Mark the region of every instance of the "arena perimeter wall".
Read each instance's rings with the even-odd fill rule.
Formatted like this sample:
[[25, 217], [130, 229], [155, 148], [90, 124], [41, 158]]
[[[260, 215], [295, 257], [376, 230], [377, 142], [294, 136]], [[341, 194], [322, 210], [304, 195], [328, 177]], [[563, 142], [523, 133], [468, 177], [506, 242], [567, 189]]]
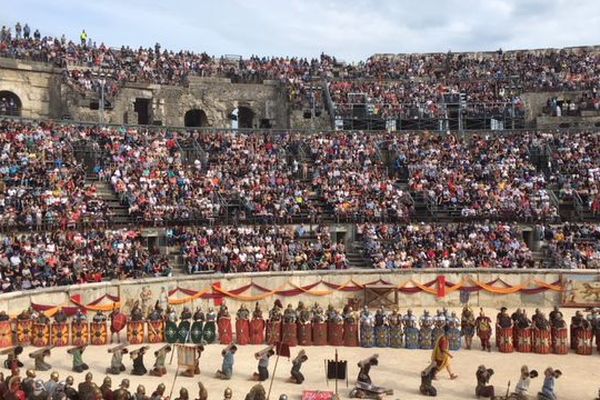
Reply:
[[[414, 271], [346, 270], [344, 271], [317, 271], [223, 274], [184, 276], [117, 281], [7, 293], [0, 295], [0, 310], [4, 310], [11, 315], [15, 315], [33, 303], [52, 306], [73, 305], [69, 300], [70, 296], [81, 295], [81, 304], [88, 304], [106, 294], [120, 297], [123, 307], [123, 311], [127, 312], [135, 300], [139, 299], [142, 288], [147, 287], [152, 291], [151, 305], [157, 300], [163, 286], [168, 292], [178, 287], [198, 291], [217, 283], [223, 290], [230, 291], [254, 283], [266, 289], [293, 289], [294, 285], [300, 287], [322, 281], [337, 285], [343, 285], [351, 279], [360, 284], [382, 280], [398, 286], [408, 281], [407, 287], [414, 287], [413, 281], [422, 284], [435, 280], [439, 275], [444, 275], [447, 282], [456, 283], [468, 277], [480, 282], [490, 282], [499, 278], [510, 286], [523, 285], [537, 288], [536, 281], [550, 284], [560, 280], [562, 273], [599, 276], [599, 271], [573, 271], [553, 270], [535, 271], [519, 270], [515, 271], [495, 270], [461, 270], [460, 272], [443, 270]], [[525, 306], [534, 307], [547, 307], [561, 303], [562, 292], [549, 290], [534, 294], [517, 293], [509, 294], [495, 294], [481, 290], [470, 294], [469, 303], [475, 306], [498, 308], [503, 305], [509, 307]], [[288, 303], [296, 304], [300, 301], [311, 304], [315, 302], [342, 307], [352, 298], [364, 299], [364, 291], [344, 291], [334, 290], [332, 294], [321, 296], [310, 295], [305, 293], [295, 296], [285, 296], [275, 295], [259, 300], [263, 308], [270, 306], [277, 297], [284, 305]], [[400, 308], [419, 307], [461, 306], [459, 290], [440, 298], [433, 294], [422, 292], [412, 294], [398, 293], [398, 304]], [[201, 306], [204, 310], [209, 306], [215, 307], [214, 299], [198, 299], [193, 302], [194, 307]], [[237, 310], [242, 301], [227, 297], [225, 301], [230, 309]], [[259, 296], [265, 292], [253, 287], [239, 295], [246, 296]], [[324, 292], [332, 289], [320, 283], [310, 290]], [[171, 296], [170, 299], [180, 299], [188, 295], [179, 293]], [[436, 289], [437, 283], [430, 287]], [[180, 309], [182, 305], [175, 307]]]

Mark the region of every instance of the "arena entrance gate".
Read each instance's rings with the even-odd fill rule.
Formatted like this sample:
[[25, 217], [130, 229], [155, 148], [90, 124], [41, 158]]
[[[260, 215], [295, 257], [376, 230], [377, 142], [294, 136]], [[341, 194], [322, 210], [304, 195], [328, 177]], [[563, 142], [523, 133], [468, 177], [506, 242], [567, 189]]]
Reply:
[[[370, 307], [389, 306], [396, 306], [398, 303], [398, 291], [396, 286], [379, 282], [375, 283], [364, 285], [363, 291], [364, 297], [364, 306]], [[390, 295], [393, 295], [393, 300], [390, 299]]]
[[199, 109], [191, 109], [186, 112], [184, 118], [184, 123], [185, 127], [204, 127], [208, 126], [208, 119], [205, 112]]
[[0, 115], [17, 116], [17, 117], [21, 116], [22, 103], [19, 97], [14, 93], [10, 91], [0, 91]]

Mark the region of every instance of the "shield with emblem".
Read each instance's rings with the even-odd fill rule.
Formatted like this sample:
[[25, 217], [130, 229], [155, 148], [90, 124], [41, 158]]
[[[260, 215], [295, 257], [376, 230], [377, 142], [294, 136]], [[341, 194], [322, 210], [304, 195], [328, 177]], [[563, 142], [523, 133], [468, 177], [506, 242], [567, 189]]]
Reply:
[[431, 328], [425, 327], [420, 329], [419, 334], [419, 347], [422, 349], [432, 349], [433, 347], [432, 336], [432, 332]]
[[191, 332], [190, 336], [191, 342], [195, 344], [199, 344], [202, 343], [203, 339], [203, 322], [201, 321], [194, 321], [191, 327]]
[[171, 321], [167, 321], [166, 323], [165, 330], [165, 337], [167, 342], [170, 343], [176, 343], [178, 340], [178, 328], [175, 322]]
[[407, 327], [405, 330], [405, 345], [407, 349], [418, 349], [419, 347], [419, 330], [415, 327]]
[[214, 342], [216, 338], [216, 329], [215, 322], [213, 321], [209, 321], [204, 325], [203, 332], [203, 337], [205, 342], [209, 344], [210, 344]]
[[178, 331], [178, 339], [177, 339], [179, 343], [184, 343], [188, 341], [188, 336], [190, 329], [190, 325], [191, 327], [190, 321], [186, 320], [179, 322]]
[[374, 328], [372, 324], [368, 324], [365, 323], [361, 324], [360, 335], [360, 343], [361, 347], [369, 348], [374, 346], [375, 344], [375, 339]]
[[64, 346], [68, 345], [69, 339], [69, 329], [67, 323], [56, 323], [52, 325], [51, 332], [51, 341], [52, 345], [57, 346]]
[[130, 344], [139, 344], [143, 343], [144, 339], [144, 321], [130, 321], [127, 325], [127, 339]]
[[78, 346], [87, 345], [89, 341], [89, 331], [87, 323], [82, 323], [72, 322], [71, 327], [71, 337], [72, 335], [71, 341], [74, 346]]
[[107, 326], [105, 322], [92, 322], [90, 325], [90, 341], [92, 345], [103, 345], [107, 344]]
[[384, 325], [380, 326], [376, 326], [374, 330], [375, 336], [375, 343], [376, 347], [389, 347], [389, 327]]
[[32, 329], [32, 344], [37, 347], [44, 347], [50, 345], [50, 332], [49, 325], [40, 323], [34, 323]]
[[17, 343], [20, 345], [30, 345], [32, 338], [32, 328], [33, 324], [32, 320], [28, 319], [18, 319], [16, 323], [17, 329]]
[[568, 354], [570, 349], [568, 337], [568, 330], [565, 326], [565, 328], [552, 328], [551, 335], [552, 333], [552, 349], [554, 354]]
[[148, 329], [148, 337], [147, 339], [148, 343], [160, 343], [164, 341], [164, 323], [161, 319], [157, 321], [147, 321]]
[[0, 321], [0, 348], [9, 347], [13, 345], [12, 334], [11, 324], [10, 321]]
[[390, 347], [395, 348], [402, 348], [403, 343], [402, 330], [401, 326], [399, 325], [395, 325], [397, 326], [391, 326], [389, 331], [390, 337]]
[[533, 329], [533, 352], [539, 354], [546, 354], [550, 353], [551, 347], [551, 333], [549, 329]]
[[577, 348], [576, 353], [580, 355], [590, 355], [593, 353], [592, 334], [592, 329], [580, 329], [577, 338]]
[[461, 347], [461, 333], [459, 329], [455, 328], [450, 328], [449, 331], [449, 349], [453, 351], [458, 351]]

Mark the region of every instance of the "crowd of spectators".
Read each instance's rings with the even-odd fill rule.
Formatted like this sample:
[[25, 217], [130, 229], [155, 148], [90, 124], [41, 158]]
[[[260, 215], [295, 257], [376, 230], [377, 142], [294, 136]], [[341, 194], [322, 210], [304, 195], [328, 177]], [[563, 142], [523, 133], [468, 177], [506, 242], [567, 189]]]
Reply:
[[361, 132], [343, 132], [334, 134], [314, 134], [304, 139], [310, 149], [314, 165], [312, 184], [335, 213], [337, 220], [405, 221], [410, 218], [413, 206], [409, 193], [398, 186], [395, 179], [390, 177], [388, 170], [381, 157], [378, 147], [385, 134], [365, 134]]
[[462, 138], [452, 135], [410, 134], [394, 135], [385, 144], [396, 156], [396, 169], [408, 171], [408, 184], [411, 191], [420, 194], [431, 204], [438, 208], [457, 210], [462, 217], [491, 218], [531, 220], [542, 219], [552, 220], [558, 216], [558, 210], [551, 198], [551, 193], [546, 189], [547, 180], [544, 174], [530, 160], [530, 150], [541, 145], [545, 139], [538, 133], [522, 133], [503, 135], [474, 135]]
[[580, 49], [569, 49], [557, 50], [550, 49], [542, 51], [519, 51], [488, 53], [413, 54], [390, 56], [375, 56], [360, 64], [342, 66], [335, 71], [336, 80], [329, 87], [338, 114], [349, 117], [354, 104], [369, 105], [375, 115], [384, 118], [437, 118], [445, 116], [444, 103], [458, 103], [457, 95], [463, 94], [467, 112], [476, 116], [485, 114], [490, 116], [505, 115], [516, 117], [524, 113], [524, 105], [519, 93], [529, 91], [563, 91], [596, 89], [600, 83], [600, 53], [594, 50]]
[[237, 200], [242, 203], [244, 213], [241, 217], [251, 217], [258, 221], [269, 222], [279, 221], [292, 222], [297, 216], [315, 216], [317, 211], [308, 199], [310, 187], [301, 177], [301, 166], [298, 159], [289, 160], [288, 154], [295, 141], [289, 133], [275, 134], [267, 134], [219, 132], [200, 136], [199, 141], [202, 147], [206, 149], [209, 155], [209, 160], [206, 170], [206, 177], [212, 181], [222, 195], [230, 202]]
[[552, 147], [551, 152], [551, 183], [556, 184], [559, 191], [559, 198], [564, 199], [573, 199], [576, 195], [586, 208], [590, 209], [594, 215], [600, 214], [600, 131], [583, 131], [581, 132], [574, 132], [564, 135], [557, 134], [549, 136], [549, 143]]
[[596, 269], [600, 268], [600, 225], [596, 224], [574, 224], [566, 223], [561, 225], [540, 227], [541, 231], [540, 236], [545, 242], [551, 256], [558, 267], [569, 269]]
[[420, 224], [396, 225], [376, 225], [372, 224], [358, 225], [357, 234], [364, 242], [365, 252], [370, 258], [374, 268], [385, 269], [434, 268], [529, 268], [534, 267], [533, 255], [523, 240], [521, 232], [516, 225], [487, 223], [483, 224]]
[[[592, 131], [563, 135], [535, 132], [504, 135], [479, 134], [469, 136], [399, 133], [325, 132], [299, 136], [289, 133], [251, 133], [178, 131], [160, 128], [152, 129], [129, 127], [94, 127], [44, 122], [35, 122], [0, 121], [0, 227], [23, 226], [34, 229], [50, 226], [101, 225], [108, 223], [112, 215], [107, 203], [98, 196], [96, 185], [85, 181], [86, 166], [73, 148], [81, 141], [89, 142], [96, 155], [94, 169], [101, 180], [108, 182], [125, 205], [133, 221], [161, 224], [216, 219], [232, 213], [235, 221], [274, 223], [315, 221], [329, 213], [341, 222], [406, 222], [414, 214], [415, 198], [423, 199], [434, 210], [450, 211], [464, 218], [483, 218], [530, 221], [538, 220], [553, 221], [558, 217], [558, 204], [552, 192], [556, 192], [559, 199], [577, 198], [594, 214], [600, 213], [598, 132]], [[534, 149], [549, 151], [548, 171], [531, 157]], [[198, 153], [190, 155], [181, 149], [188, 142], [196, 143]]]
[[116, 230], [60, 231], [30, 234], [15, 234], [3, 236], [0, 241], [0, 284], [2, 292], [21, 290], [34, 290], [40, 288], [56, 286], [64, 286], [81, 283], [100, 282], [104, 280], [146, 277], [167, 276], [171, 275], [171, 269], [165, 257], [157, 253], [150, 253], [144, 243], [138, 230]]
[[0, 227], [24, 226], [33, 229], [39, 229], [44, 226], [65, 228], [69, 226], [82, 223], [91, 224], [104, 224], [110, 216], [107, 206], [97, 196], [95, 186], [85, 186], [85, 174], [80, 164], [74, 157], [68, 128], [60, 128], [50, 122], [40, 123], [25, 123], [3, 120], [0, 124]]
[[301, 225], [294, 227], [276, 226], [226, 226], [183, 228], [172, 229], [168, 242], [180, 246], [184, 266], [189, 273], [212, 272], [234, 273], [239, 272], [289, 271], [346, 269], [347, 265], [344, 243], [332, 243], [328, 226], [317, 226], [314, 231], [307, 230], [305, 226]]

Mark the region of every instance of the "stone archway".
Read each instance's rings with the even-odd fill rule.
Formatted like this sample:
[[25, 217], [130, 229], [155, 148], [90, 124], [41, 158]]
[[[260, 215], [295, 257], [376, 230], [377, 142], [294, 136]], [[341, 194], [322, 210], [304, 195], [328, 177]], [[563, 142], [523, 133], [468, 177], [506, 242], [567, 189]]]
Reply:
[[239, 106], [237, 115], [238, 119], [238, 129], [250, 129], [254, 127], [254, 120], [255, 114], [253, 110], [249, 107], [245, 106]]
[[206, 114], [203, 110], [197, 109], [191, 109], [186, 112], [184, 118], [184, 127], [204, 127], [208, 126], [208, 119]]
[[0, 115], [21, 116], [22, 107], [22, 103], [19, 97], [15, 93], [8, 91], [2, 90], [4, 91], [0, 91]]

